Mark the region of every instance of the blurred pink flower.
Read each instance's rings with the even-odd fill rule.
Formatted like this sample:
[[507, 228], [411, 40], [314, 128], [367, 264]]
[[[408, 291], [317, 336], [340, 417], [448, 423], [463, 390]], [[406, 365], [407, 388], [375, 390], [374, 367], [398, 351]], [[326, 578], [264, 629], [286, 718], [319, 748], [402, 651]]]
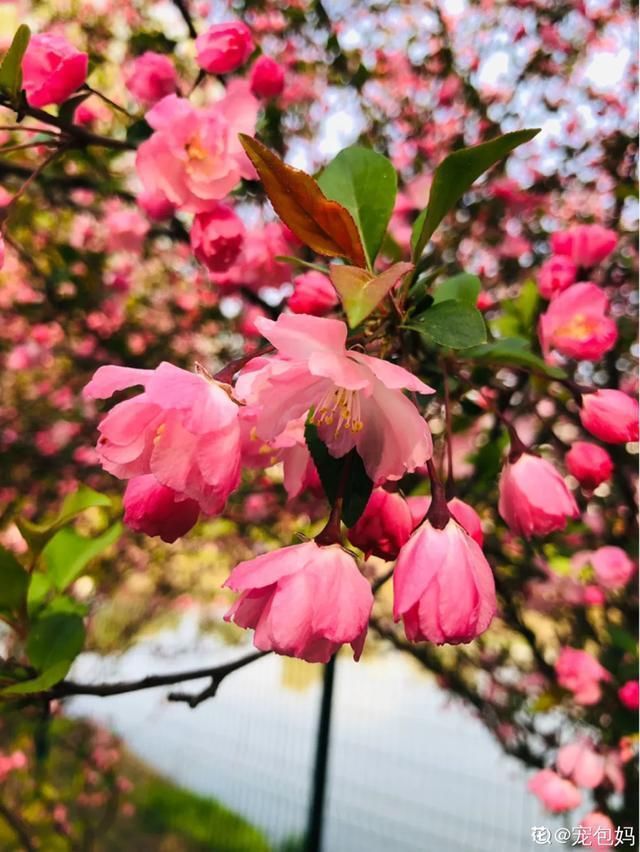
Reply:
[[637, 569], [636, 563], [619, 547], [613, 546], [603, 546], [592, 553], [590, 559], [598, 582], [602, 587], [612, 590], [623, 588], [635, 574]]
[[147, 51], [131, 61], [128, 66], [125, 73], [125, 84], [129, 91], [143, 104], [150, 105], [175, 92], [177, 85], [177, 76], [175, 67], [167, 56], [153, 51]]
[[607, 443], [624, 443], [638, 440], [639, 434], [639, 426], [638, 422], [639, 410], [638, 400], [621, 391], [613, 389], [602, 389], [592, 393], [586, 393], [582, 395], [582, 406], [580, 410], [580, 417], [583, 427], [597, 438]]
[[197, 213], [192, 224], [190, 234], [191, 245], [196, 258], [211, 271], [218, 272], [225, 272], [236, 260], [241, 250], [245, 237], [245, 231], [243, 223], [231, 207], [220, 203], [206, 212]]
[[556, 676], [560, 686], [574, 693], [576, 703], [587, 706], [597, 703], [601, 696], [600, 681], [611, 681], [611, 675], [595, 658], [585, 651], [566, 647], [561, 649], [555, 664]]
[[263, 55], [256, 60], [251, 69], [250, 76], [251, 91], [257, 98], [273, 98], [277, 97], [283, 92], [285, 77], [283, 68], [280, 64], [270, 57]]
[[576, 266], [589, 268], [600, 263], [613, 251], [617, 244], [617, 236], [615, 232], [599, 225], [577, 225], [565, 231], [552, 234], [551, 239], [551, 244], [554, 254], [566, 256], [571, 259]]
[[577, 441], [572, 444], [564, 459], [567, 469], [579, 482], [582, 487], [592, 491], [601, 484], [609, 479], [614, 469], [613, 462], [607, 451], [595, 444], [583, 441]]
[[556, 769], [564, 776], [569, 778], [578, 786], [593, 789], [601, 784], [605, 776], [605, 757], [594, 749], [592, 741], [586, 737], [560, 748], [555, 761]]
[[597, 360], [614, 347], [618, 336], [616, 322], [607, 315], [608, 300], [604, 292], [592, 282], [581, 282], [571, 286], [552, 300], [546, 312], [540, 316], [538, 330], [544, 356], [548, 361], [550, 353], [553, 348], [568, 358]]
[[640, 682], [637, 680], [629, 680], [618, 689], [618, 696], [622, 704], [628, 709], [632, 711], [638, 711], [640, 704]]
[[29, 104], [34, 107], [42, 107], [53, 104], [61, 104], [77, 89], [85, 82], [88, 69], [88, 54], [79, 51], [62, 36], [50, 33], [32, 35], [22, 61], [23, 85]]
[[574, 262], [569, 258], [563, 255], [557, 255], [549, 259], [542, 264], [538, 274], [537, 283], [540, 294], [546, 299], [552, 299], [558, 294], [570, 287], [576, 281], [577, 273], [577, 268]]
[[339, 300], [335, 289], [329, 277], [319, 272], [313, 270], [297, 276], [293, 279], [294, 292], [289, 298], [287, 303], [290, 310], [297, 314], [308, 314], [319, 316], [325, 314], [338, 304]]
[[578, 789], [569, 781], [560, 777], [557, 773], [550, 769], [543, 769], [536, 773], [528, 782], [528, 789], [538, 797], [546, 809], [554, 813], [558, 813], [576, 808], [581, 804], [581, 795]]
[[254, 45], [251, 32], [245, 24], [239, 21], [233, 21], [214, 25], [197, 37], [195, 44], [197, 53], [197, 62], [202, 69], [210, 73], [218, 75], [230, 73], [245, 63], [253, 51]]

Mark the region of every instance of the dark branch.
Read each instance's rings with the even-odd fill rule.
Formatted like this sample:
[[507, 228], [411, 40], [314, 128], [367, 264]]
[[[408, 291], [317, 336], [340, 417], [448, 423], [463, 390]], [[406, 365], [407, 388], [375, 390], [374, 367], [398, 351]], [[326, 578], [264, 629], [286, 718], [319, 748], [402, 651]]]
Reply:
[[196, 30], [188, 8], [188, 0], [173, 0], [174, 4], [180, 13], [188, 29], [190, 37], [194, 40], [198, 34]]

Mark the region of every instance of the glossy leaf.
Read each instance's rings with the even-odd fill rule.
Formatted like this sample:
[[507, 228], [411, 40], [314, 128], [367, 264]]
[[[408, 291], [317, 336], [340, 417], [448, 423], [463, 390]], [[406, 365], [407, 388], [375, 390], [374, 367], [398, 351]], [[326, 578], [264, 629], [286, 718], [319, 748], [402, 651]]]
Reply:
[[486, 342], [486, 327], [481, 313], [473, 306], [464, 302], [453, 300], [447, 300], [434, 305], [418, 316], [413, 318], [407, 327], [419, 332], [429, 340], [443, 346], [455, 349], [464, 349]]
[[532, 352], [527, 341], [521, 338], [507, 338], [487, 343], [481, 346], [476, 346], [461, 354], [465, 357], [476, 362], [516, 367], [523, 367], [553, 379], [560, 379], [567, 378], [567, 373], [561, 368], [549, 365], [540, 357]]
[[319, 176], [318, 183], [326, 197], [342, 204], [352, 216], [358, 228], [367, 256], [368, 263], [371, 267], [379, 251], [393, 210], [397, 189], [397, 175], [390, 161], [385, 157], [370, 149], [358, 146], [352, 146], [341, 151]]
[[83, 648], [85, 637], [85, 630], [83, 620], [79, 615], [72, 613], [57, 613], [41, 617], [32, 624], [26, 643], [26, 651], [30, 661], [38, 671], [44, 672], [53, 667], [63, 663], [70, 665]]
[[485, 143], [456, 151], [444, 159], [436, 169], [434, 175], [427, 207], [419, 216], [414, 223], [411, 241], [414, 261], [418, 260], [432, 235], [444, 217], [452, 208], [478, 177], [520, 145], [529, 141], [538, 134], [539, 129], [528, 129], [505, 134]]
[[22, 24], [18, 28], [10, 45], [0, 64], [0, 89], [8, 93], [15, 98], [20, 91], [22, 86], [22, 61], [30, 40], [31, 33], [28, 25]]
[[433, 295], [434, 304], [449, 300], [455, 300], [460, 301], [475, 307], [481, 288], [481, 284], [480, 280], [477, 276], [463, 272], [444, 281], [437, 285]]
[[387, 294], [391, 290], [399, 283], [404, 276], [414, 268], [412, 264], [406, 263], [397, 263], [387, 269], [381, 275], [375, 276], [366, 270], [351, 266], [338, 264], [332, 264], [330, 268], [330, 274], [332, 282], [339, 296], [347, 317], [348, 323], [351, 328], [358, 326], [365, 318], [369, 316]]
[[55, 536], [50, 539], [43, 551], [43, 556], [47, 570], [57, 588], [62, 591], [77, 578], [89, 562], [117, 540], [122, 532], [122, 524], [116, 523], [101, 534], [92, 538], [87, 538], [78, 534], [73, 528], [66, 527], [57, 532]]
[[29, 584], [29, 576], [27, 572], [10, 551], [0, 546], [0, 609], [10, 611], [18, 610], [24, 605]]
[[240, 140], [249, 158], [257, 170], [265, 190], [277, 214], [296, 236], [317, 253], [333, 257], [344, 257], [356, 265], [364, 267], [366, 263], [365, 252], [357, 227], [350, 213], [340, 203], [327, 199], [313, 177], [284, 163], [279, 157], [255, 139], [240, 133]]

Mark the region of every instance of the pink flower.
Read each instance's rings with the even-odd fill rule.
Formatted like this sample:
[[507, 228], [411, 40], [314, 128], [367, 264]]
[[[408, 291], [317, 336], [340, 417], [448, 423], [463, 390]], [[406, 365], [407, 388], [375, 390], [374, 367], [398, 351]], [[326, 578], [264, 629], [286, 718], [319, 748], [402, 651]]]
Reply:
[[605, 776], [605, 757], [594, 750], [591, 739], [585, 738], [576, 741], [559, 749], [556, 759], [556, 768], [564, 776], [569, 778], [578, 786], [594, 789], [601, 784]]
[[368, 475], [375, 483], [398, 478], [422, 465], [432, 454], [432, 440], [427, 424], [411, 401], [403, 395], [402, 388], [426, 394], [434, 391], [400, 366], [346, 348], [347, 328], [342, 321], [302, 315], [282, 315], [275, 321], [259, 318], [255, 322], [261, 334], [278, 349], [278, 356], [264, 359], [259, 370], [253, 368], [242, 370], [235, 389], [239, 398], [257, 408], [256, 434], [267, 442], [273, 441], [288, 425], [313, 409], [312, 421], [317, 427], [319, 435], [333, 457], [340, 458], [355, 448], [362, 459]]
[[601, 484], [609, 479], [613, 471], [614, 465], [607, 451], [597, 445], [588, 442], [578, 441], [571, 446], [565, 457], [565, 464], [569, 473], [575, 477], [583, 488], [593, 490]]
[[149, 224], [146, 218], [136, 209], [117, 207], [108, 211], [105, 217], [106, 243], [108, 251], [113, 252], [121, 251], [139, 254], [143, 247], [145, 238], [149, 230]]
[[[482, 548], [484, 539], [480, 517], [472, 506], [458, 498], [454, 497], [446, 503], [452, 516], [475, 541]], [[411, 496], [407, 499], [413, 522], [413, 528], [417, 527], [425, 517], [431, 504], [431, 496]]]
[[411, 641], [429, 641], [437, 644], [469, 642], [487, 629], [496, 612], [495, 586], [492, 571], [480, 547], [455, 520], [450, 519], [443, 529], [435, 529], [427, 518], [414, 532], [400, 551], [394, 573], [394, 621], [402, 617], [407, 638]]
[[578, 789], [569, 781], [562, 778], [551, 769], [543, 769], [536, 773], [528, 782], [528, 790], [538, 797], [546, 809], [554, 813], [571, 810], [579, 806], [581, 802], [581, 795]]
[[290, 310], [297, 314], [307, 314], [318, 316], [325, 314], [337, 305], [339, 300], [335, 289], [329, 277], [319, 272], [309, 271], [293, 278], [294, 292], [289, 298], [287, 303]]
[[615, 232], [599, 225], [577, 225], [563, 232], [554, 233], [551, 237], [551, 244], [554, 254], [569, 257], [576, 266], [589, 268], [602, 262], [615, 248], [617, 244], [617, 236]]
[[614, 546], [605, 546], [596, 550], [591, 556], [590, 561], [594, 569], [597, 581], [602, 587], [612, 590], [623, 588], [636, 573], [636, 565], [621, 548]]
[[614, 347], [618, 336], [616, 323], [607, 315], [608, 299], [602, 290], [591, 282], [582, 282], [573, 285], [553, 299], [546, 312], [540, 316], [538, 330], [543, 352], [547, 360], [552, 348], [569, 358], [597, 360]]
[[196, 38], [197, 62], [202, 69], [210, 73], [219, 75], [230, 73], [245, 63], [253, 51], [254, 45], [251, 32], [245, 24], [239, 21], [216, 24]]
[[86, 81], [88, 67], [88, 54], [79, 51], [63, 37], [50, 33], [32, 35], [22, 61], [23, 87], [30, 105], [34, 107], [42, 107], [53, 104], [61, 104]]
[[191, 245], [196, 258], [210, 270], [216, 272], [222, 272], [228, 269], [234, 262], [240, 253], [245, 236], [245, 230], [242, 222], [230, 206], [218, 203], [213, 209], [206, 212], [198, 213], [194, 218], [190, 233]]
[[631, 680], [633, 681], [628, 681], [618, 689], [618, 696], [622, 704], [628, 709], [632, 711], [638, 711], [640, 704], [640, 684], [638, 680]]
[[128, 90], [140, 101], [145, 104], [150, 105], [175, 92], [177, 85], [177, 75], [174, 65], [167, 56], [151, 51], [146, 51], [131, 62], [125, 75], [125, 84]]
[[238, 184], [241, 177], [252, 178], [255, 173], [239, 142], [238, 133], [253, 133], [259, 104], [248, 90], [247, 83], [235, 80], [227, 88], [225, 96], [220, 100], [204, 108], [193, 107], [188, 100], [170, 94], [158, 102], [146, 115], [147, 121], [156, 131], [150, 138], [141, 144], [137, 152], [136, 165], [139, 176], [146, 190], [154, 194], [161, 194], [178, 207], [189, 212], [203, 212], [211, 209]]
[[138, 194], [137, 199], [138, 204], [149, 218], [155, 221], [161, 221], [172, 217], [175, 211], [175, 205], [164, 196], [161, 192], [153, 191], [143, 191]]
[[576, 703], [587, 706], [597, 703], [601, 696], [600, 681], [611, 681], [611, 675], [598, 661], [587, 652], [577, 649], [567, 647], [561, 649], [555, 664], [556, 676], [560, 686], [574, 693]]
[[401, 547], [406, 543], [413, 529], [412, 517], [406, 500], [399, 494], [389, 492], [381, 488], [373, 490], [364, 512], [358, 521], [349, 531], [349, 541], [364, 552], [367, 558], [372, 554], [388, 561], [396, 558]]
[[580, 412], [580, 417], [583, 427], [601, 441], [612, 443], [624, 443], [638, 440], [639, 435], [638, 420], [639, 411], [638, 400], [621, 391], [613, 389], [603, 389], [592, 393], [583, 394]]
[[584, 829], [584, 836], [581, 841], [585, 847], [594, 849], [601, 852], [613, 848], [616, 838], [616, 829], [611, 819], [603, 813], [595, 811], [588, 814], [581, 820], [580, 827]]
[[579, 509], [561, 475], [548, 460], [524, 452], [515, 462], [506, 461], [499, 480], [499, 513], [513, 532], [526, 538], [536, 535], [547, 535], [554, 531], [564, 529], [568, 518], [579, 517]]
[[206, 515], [220, 512], [228, 496], [238, 484], [240, 472], [240, 433], [238, 421], [238, 408], [221, 385], [164, 362], [154, 370], [109, 366], [100, 367], [83, 392], [86, 399], [105, 398], [120, 390], [138, 385], [143, 387], [143, 393], [114, 406], [99, 425], [100, 436], [97, 449], [103, 467], [118, 478], [131, 478], [152, 473], [160, 483], [184, 496], [197, 501]]
[[279, 96], [282, 92], [284, 88], [284, 71], [281, 65], [273, 59], [267, 56], [263, 55], [256, 60], [251, 68], [250, 77], [251, 92], [258, 98], [274, 98]]
[[301, 658], [309, 662], [327, 662], [342, 644], [351, 643], [356, 661], [362, 652], [373, 602], [371, 587], [359, 571], [354, 559], [338, 545], [322, 547], [311, 541], [265, 554], [239, 564], [231, 573], [224, 585], [242, 594], [224, 617], [242, 627], [255, 629], [254, 645], [261, 650], [273, 650], [280, 654]]
[[555, 296], [568, 288], [576, 281], [577, 273], [577, 267], [571, 259], [562, 255], [557, 255], [549, 259], [542, 264], [538, 276], [537, 283], [540, 294], [547, 299], [551, 299]]
[[172, 543], [178, 538], [186, 534], [197, 522], [201, 510], [198, 502], [182, 495], [162, 484], [152, 475], [142, 475], [129, 480], [124, 495], [124, 522], [132, 529], [150, 536], [158, 536], [167, 543]]

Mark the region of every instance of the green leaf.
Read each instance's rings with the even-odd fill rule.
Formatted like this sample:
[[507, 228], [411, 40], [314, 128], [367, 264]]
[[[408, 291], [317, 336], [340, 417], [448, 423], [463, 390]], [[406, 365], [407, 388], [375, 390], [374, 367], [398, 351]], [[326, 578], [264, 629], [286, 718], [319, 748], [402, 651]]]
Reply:
[[0, 88], [10, 94], [12, 98], [16, 97], [20, 91], [22, 86], [22, 61], [30, 40], [31, 32], [27, 25], [23, 24], [18, 27], [11, 44], [0, 64]]
[[353, 218], [360, 233], [370, 267], [373, 263], [382, 243], [395, 201], [397, 186], [397, 174], [388, 159], [372, 150], [358, 146], [352, 146], [341, 151], [320, 175], [317, 182], [327, 198], [338, 202], [346, 208]]
[[111, 508], [111, 499], [85, 486], [81, 486], [77, 491], [67, 496], [58, 515], [53, 521], [37, 524], [26, 519], [18, 518], [16, 524], [34, 554], [39, 553], [58, 530], [65, 526], [78, 515], [87, 509], [97, 507]]
[[636, 637], [623, 628], [608, 622], [606, 629], [611, 639], [612, 644], [616, 647], [636, 657], [638, 654], [638, 643]]
[[492, 322], [492, 329], [497, 330], [499, 338], [512, 337], [529, 337], [533, 329], [538, 309], [540, 298], [537, 286], [534, 281], [528, 280], [523, 284], [517, 297], [513, 299], [504, 300], [501, 304], [502, 314]]
[[47, 574], [37, 571], [32, 574], [31, 577], [27, 595], [27, 608], [29, 617], [32, 618], [37, 611], [43, 607], [49, 594], [53, 588], [52, 578]]
[[530, 350], [528, 341], [522, 338], [512, 337], [486, 343], [480, 346], [475, 346], [462, 353], [463, 357], [482, 363], [508, 366], [513, 367], [523, 367], [533, 372], [541, 374], [553, 379], [560, 379], [567, 378], [567, 373], [559, 367], [549, 365], [540, 357]]
[[438, 285], [434, 292], [433, 296], [434, 304], [449, 300], [456, 300], [470, 305], [475, 307], [481, 288], [481, 284], [480, 280], [477, 276], [464, 272], [447, 279]]
[[71, 666], [70, 662], [61, 661], [48, 669], [35, 678], [29, 680], [14, 684], [1, 690], [0, 694], [9, 696], [14, 695], [20, 695], [38, 693], [46, 690], [60, 681], [65, 677]]
[[85, 630], [83, 620], [77, 613], [60, 613], [46, 615], [34, 622], [30, 629], [26, 644], [26, 651], [30, 661], [40, 672], [45, 672], [55, 666], [65, 662], [68, 667], [83, 648], [85, 637]]
[[65, 527], [56, 533], [48, 542], [42, 553], [48, 572], [52, 578], [57, 589], [62, 591], [77, 578], [89, 562], [117, 540], [122, 532], [122, 524], [118, 522], [96, 537], [88, 538], [80, 535], [70, 527]]
[[527, 129], [506, 134], [476, 146], [455, 151], [443, 160], [435, 170], [427, 207], [418, 217], [414, 223], [411, 240], [414, 262], [418, 260], [432, 235], [444, 217], [452, 208], [478, 177], [518, 146], [529, 141], [539, 133], [539, 129]]
[[353, 526], [362, 514], [370, 496], [373, 485], [365, 470], [362, 460], [355, 449], [340, 459], [335, 459], [330, 453], [318, 434], [317, 427], [311, 423], [307, 423], [305, 429], [305, 440], [317, 469], [326, 496], [331, 506], [336, 503], [345, 463], [350, 465], [349, 471], [343, 494], [342, 520], [349, 527]]
[[453, 300], [446, 300], [434, 305], [421, 314], [413, 318], [407, 327], [417, 331], [428, 339], [440, 345], [455, 349], [464, 349], [483, 343], [486, 339], [486, 327], [481, 313], [473, 306], [464, 302]]
[[20, 609], [25, 603], [29, 581], [29, 575], [11, 552], [0, 546], [0, 609], [11, 611]]
[[370, 315], [389, 292], [414, 268], [412, 264], [400, 262], [386, 269], [382, 274], [375, 276], [370, 272], [360, 268], [342, 264], [331, 264], [330, 273], [331, 280], [340, 298], [350, 328], [355, 328]]

